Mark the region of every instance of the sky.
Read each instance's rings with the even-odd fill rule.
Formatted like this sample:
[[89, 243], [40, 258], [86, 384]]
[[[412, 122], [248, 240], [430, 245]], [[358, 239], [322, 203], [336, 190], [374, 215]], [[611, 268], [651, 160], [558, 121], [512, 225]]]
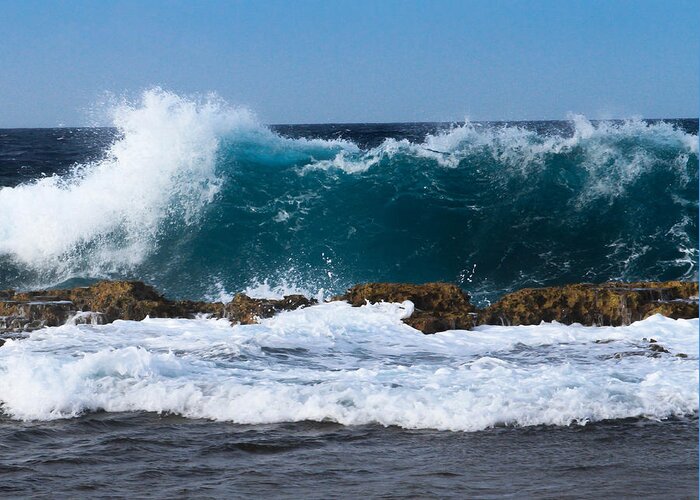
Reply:
[[391, 0], [109, 1], [0, 0], [0, 127], [78, 126], [95, 124], [96, 110], [107, 94], [132, 97], [155, 85], [185, 95], [215, 92], [231, 104], [251, 108], [263, 123], [311, 123], [491, 120], [565, 119], [568, 113], [581, 113], [593, 119], [640, 117], [697, 117], [699, 108], [700, 46], [700, 7], [695, 0], [471, 0]]

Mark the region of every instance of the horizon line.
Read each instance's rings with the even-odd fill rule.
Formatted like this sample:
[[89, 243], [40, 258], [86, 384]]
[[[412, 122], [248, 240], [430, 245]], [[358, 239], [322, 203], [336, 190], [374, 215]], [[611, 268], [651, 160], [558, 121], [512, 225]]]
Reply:
[[[512, 120], [502, 119], [494, 119], [492, 120], [454, 120], [432, 121], [397, 121], [375, 122], [311, 122], [289, 123], [261, 123], [261, 125], [269, 127], [294, 126], [316, 126], [325, 125], [329, 126], [336, 125], [340, 126], [363, 125], [397, 125], [414, 124], [437, 125], [466, 123], [489, 124], [514, 123], [557, 122], [571, 122], [571, 119], [516, 119]], [[72, 129], [102, 129], [119, 128], [112, 125], [58, 125], [54, 126], [0, 126], [0, 130], [31, 130]], [[680, 121], [700, 121], [700, 116], [696, 117], [651, 117], [601, 118], [593, 119], [585, 118], [590, 122], [621, 122], [633, 120], [656, 121], [665, 121], [669, 120]]]

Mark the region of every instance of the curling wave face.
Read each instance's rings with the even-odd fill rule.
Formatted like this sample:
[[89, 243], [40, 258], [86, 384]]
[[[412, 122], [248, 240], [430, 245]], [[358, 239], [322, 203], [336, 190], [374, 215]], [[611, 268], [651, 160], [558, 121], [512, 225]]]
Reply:
[[[399, 321], [405, 311], [397, 304], [381, 304], [352, 308], [347, 303], [334, 302], [282, 314], [258, 325], [232, 326], [225, 320], [147, 319], [141, 322], [118, 321], [104, 326], [71, 325], [34, 331], [26, 340], [9, 340], [0, 350], [0, 400], [7, 416], [25, 420], [48, 420], [73, 417], [92, 411], [149, 411], [249, 424], [301, 421], [331, 421], [349, 425], [375, 423], [405, 427], [473, 431], [499, 425], [568, 425], [608, 419], [639, 417], [656, 419], [695, 414], [698, 407], [697, 320], [672, 320], [658, 315], [625, 327], [588, 327], [553, 324], [516, 327], [481, 326], [467, 335], [458, 331], [426, 336]], [[668, 352], [658, 354], [649, 350], [651, 336]]]
[[139, 103], [119, 105], [113, 113], [117, 136], [100, 160], [74, 166], [70, 172], [0, 189], [0, 285], [27, 287], [55, 284], [73, 278], [131, 277], [146, 280], [173, 296], [196, 298], [215, 296], [247, 288], [268, 293], [284, 288], [336, 291], [356, 282], [371, 280], [412, 281], [446, 280], [459, 283], [483, 301], [519, 287], [582, 281], [696, 278], [698, 251], [698, 134], [667, 122], [626, 121], [592, 123], [578, 115], [568, 121], [511, 125], [465, 123], [457, 126], [434, 126], [425, 133], [413, 133], [423, 125], [404, 125], [405, 132], [364, 141], [353, 128], [317, 129], [316, 138], [302, 137], [291, 128], [275, 130], [258, 124], [250, 112], [231, 108], [216, 98], [191, 100], [155, 88], [144, 93]]

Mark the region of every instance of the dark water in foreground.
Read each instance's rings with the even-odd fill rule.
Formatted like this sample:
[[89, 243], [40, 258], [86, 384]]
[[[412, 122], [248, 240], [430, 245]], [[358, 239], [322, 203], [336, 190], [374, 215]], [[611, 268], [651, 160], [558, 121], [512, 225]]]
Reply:
[[97, 413], [77, 419], [38, 423], [24, 423], [0, 419], [0, 496], [38, 496], [235, 497], [339, 498], [343, 497], [536, 498], [696, 498], [698, 481], [698, 419], [684, 419], [661, 422], [627, 420], [568, 427], [500, 428], [471, 433], [406, 430], [390, 427], [305, 423], [245, 426], [145, 413], [117, 414]]

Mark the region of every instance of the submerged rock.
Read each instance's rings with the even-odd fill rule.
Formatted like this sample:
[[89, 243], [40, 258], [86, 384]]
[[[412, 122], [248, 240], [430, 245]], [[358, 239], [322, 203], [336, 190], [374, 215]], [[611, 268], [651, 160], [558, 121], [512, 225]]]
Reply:
[[668, 281], [670, 282], [650, 282], [628, 283], [612, 282], [600, 284], [578, 284], [555, 287], [523, 289], [506, 295], [500, 300], [479, 313], [479, 324], [512, 325], [536, 325], [543, 321], [547, 322], [556, 321], [567, 324], [580, 323], [584, 325], [609, 326], [627, 325], [658, 313], [675, 319], [698, 317], [698, 283], [692, 282]]
[[407, 324], [427, 334], [453, 329], [471, 329], [475, 324], [476, 309], [470, 302], [469, 294], [453, 284], [443, 283], [428, 283], [419, 285], [399, 283], [367, 283], [353, 286], [343, 295], [334, 298], [337, 300], [345, 300], [355, 307], [368, 303], [387, 302], [402, 302], [406, 300], [413, 302], [415, 309], [411, 316], [402, 320]]

